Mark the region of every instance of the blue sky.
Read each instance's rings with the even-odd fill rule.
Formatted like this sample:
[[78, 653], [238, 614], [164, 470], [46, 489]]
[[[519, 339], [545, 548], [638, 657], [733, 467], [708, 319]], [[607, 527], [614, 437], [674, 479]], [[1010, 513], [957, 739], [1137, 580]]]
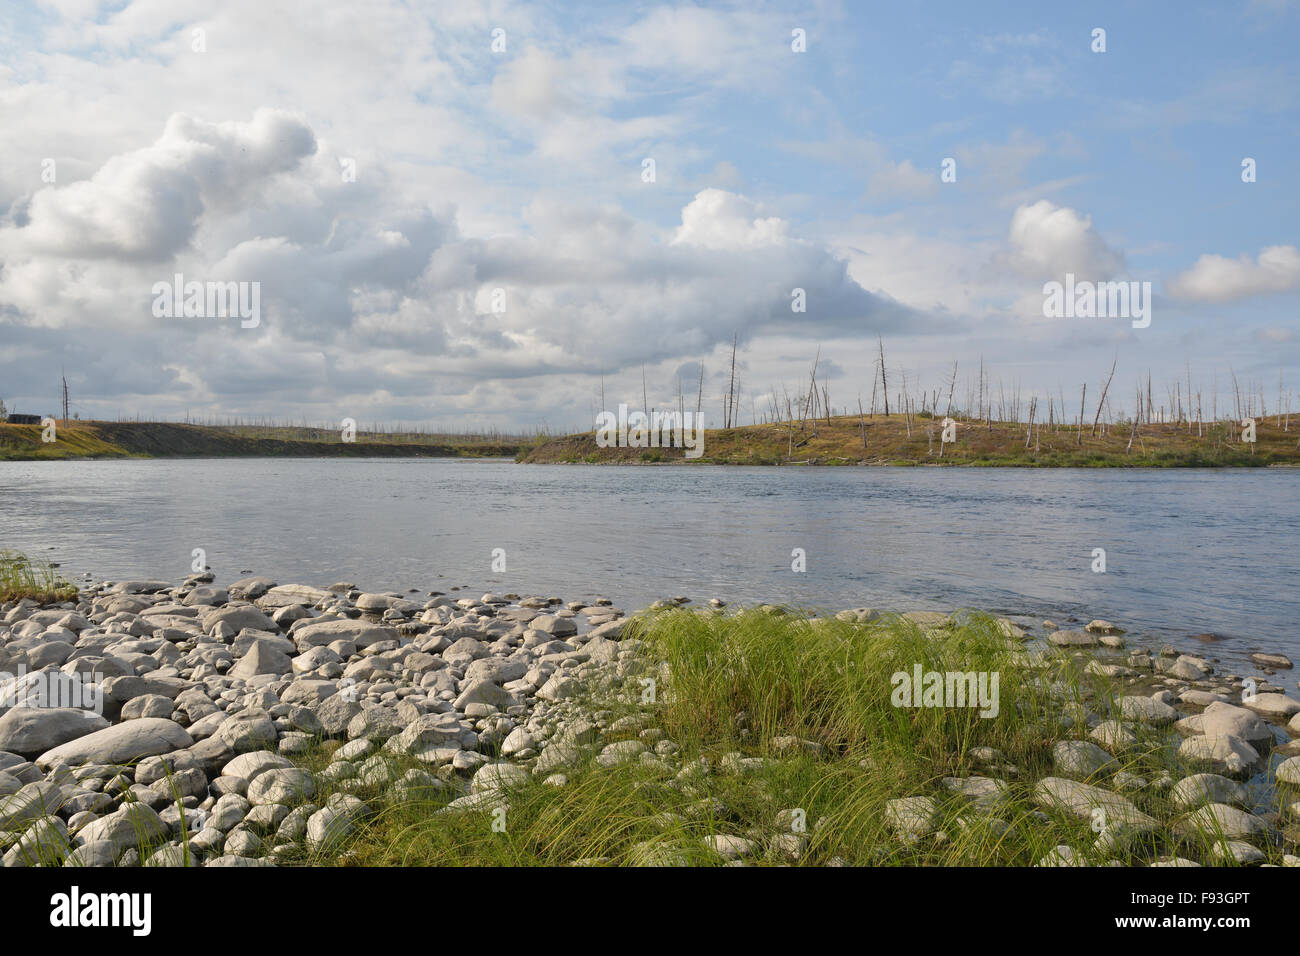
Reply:
[[[738, 333], [746, 409], [800, 386], [819, 346], [837, 407], [870, 390], [877, 336], [884, 336], [893, 375], [934, 390], [959, 361], [959, 379], [983, 357], [997, 375], [1042, 395], [1101, 381], [1116, 355], [1126, 394], [1138, 375], [1226, 387], [1229, 366], [1275, 399], [1279, 370], [1292, 388], [1300, 356], [1297, 144], [1300, 7], [1294, 2], [1031, 4], [704, 4], [384, 3], [320, 9], [311, 4], [64, 0], [0, 10], [0, 399], [23, 409], [52, 409], [58, 373], [66, 370], [83, 415], [242, 415], [421, 422], [455, 427], [588, 426], [605, 374], [607, 399], [639, 400], [643, 365], [653, 401], [664, 402], [704, 364], [707, 410], [725, 390], [725, 353]], [[261, 282], [264, 320], [254, 330], [218, 320], [154, 318], [149, 289], [178, 271], [196, 280]], [[1153, 283], [1152, 326], [1138, 331], [1119, 318], [1045, 320], [1041, 285], [1064, 275]], [[789, 312], [791, 288], [807, 290], [808, 313]], [[957, 182], [939, 182], [944, 158], [956, 159]], [[1241, 182], [1243, 157], [1257, 161], [1257, 182]], [[340, 159], [356, 162], [356, 182], [340, 182]], [[1106, 53], [1091, 51], [1093, 28], [1106, 30]], [[794, 28], [806, 30], [807, 52], [790, 50]], [[644, 159], [655, 160], [655, 182], [641, 179]], [[506, 50], [492, 51], [493, 30], [504, 30]]]

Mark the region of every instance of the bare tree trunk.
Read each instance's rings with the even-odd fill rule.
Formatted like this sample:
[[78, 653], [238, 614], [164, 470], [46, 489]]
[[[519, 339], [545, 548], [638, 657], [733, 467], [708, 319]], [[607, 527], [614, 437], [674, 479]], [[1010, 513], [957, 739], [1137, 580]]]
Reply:
[[820, 355], [819, 347], [810, 375], [810, 381], [807, 406], [808, 412], [812, 417], [814, 437], [817, 433], [817, 423], [819, 412], [819, 397], [816, 379], [816, 371], [819, 365]]
[[736, 346], [738, 335], [733, 332], [733, 348], [731, 358], [731, 368], [727, 399], [724, 416], [724, 428], [731, 428], [731, 412], [735, 375], [735, 360]]
[[1077, 445], [1081, 447], [1082, 441], [1082, 424], [1086, 400], [1086, 382], [1082, 385], [1080, 412], [1078, 422], [1077, 441]]
[[1126, 454], [1130, 452], [1133, 441], [1137, 433], [1138, 423], [1140, 418], [1141, 396], [1141, 389], [1139, 385], [1136, 396], [1135, 412], [1133, 418], [1133, 422], [1129, 440], [1126, 449]]
[[699, 420], [702, 408], [702, 392], [704, 377], [704, 368], [702, 363], [700, 363], [699, 385], [698, 390], [697, 397], [696, 420], [697, 418], [696, 427], [698, 428], [700, 424]]
[[1103, 389], [1102, 395], [1098, 403], [1098, 411], [1093, 423], [1092, 434], [1095, 435], [1097, 426], [1110, 384], [1117, 364], [1117, 353], [1110, 372]]
[[787, 393], [786, 398], [786, 405], [788, 428], [788, 449], [787, 458], [792, 458], [793, 450], [793, 434], [794, 422], [793, 411], [790, 399]]
[[880, 368], [882, 391], [884, 395], [884, 415], [889, 416], [888, 394], [885, 361], [885, 356], [883, 350], [883, 337], [878, 337], [879, 344], [880, 364]]

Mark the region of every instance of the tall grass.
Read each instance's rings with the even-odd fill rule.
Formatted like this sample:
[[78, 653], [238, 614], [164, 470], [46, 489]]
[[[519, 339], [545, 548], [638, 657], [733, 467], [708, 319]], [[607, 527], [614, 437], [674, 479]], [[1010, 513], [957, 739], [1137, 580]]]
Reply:
[[[1095, 821], [1043, 805], [1035, 785], [1052, 770], [1052, 745], [1062, 739], [1088, 739], [1083, 706], [1102, 717], [1118, 716], [1119, 685], [1090, 671], [1086, 654], [1026, 651], [995, 618], [970, 613], [941, 628], [922, 628], [900, 617], [862, 624], [749, 611], [734, 615], [678, 610], [630, 621], [625, 640], [638, 641], [644, 666], [627, 668], [626, 682], [615, 694], [587, 701], [588, 709], [603, 709], [606, 728], [621, 715], [640, 714], [638, 727], [602, 736], [601, 744], [638, 737], [670, 739], [679, 750], [668, 765], [650, 753], [610, 767], [591, 760], [599, 747], [564, 771], [563, 785], [544, 782], [541, 774], [476, 811], [440, 813], [455, 791], [427, 800], [388, 802], [378, 789], [367, 795], [377, 811], [341, 860], [349, 865], [722, 864], [707, 838], [724, 834], [750, 840], [751, 862], [811, 865], [1034, 865], [1065, 844], [1087, 861], [1145, 862], [1182, 853], [1203, 861], [1220, 837], [1201, 828], [1175, 828], [1186, 816], [1169, 805], [1166, 788], [1148, 787], [1125, 794], [1160, 826], [1145, 835], [1114, 829], [1110, 845], [1096, 845]], [[919, 663], [925, 671], [997, 671], [1000, 675], [1000, 713], [982, 719], [975, 708], [893, 706], [891, 675]], [[1167, 731], [1137, 725], [1135, 743], [1116, 753], [1116, 763], [1088, 782], [1112, 792], [1121, 788], [1112, 774], [1124, 770], [1150, 781], [1167, 772], [1174, 780], [1194, 769], [1179, 766]], [[931, 834], [909, 840], [892, 825], [889, 803], [909, 795], [929, 797], [936, 806]], [[1004, 780], [1005, 790], [980, 806], [949, 790], [943, 780], [979, 775]], [[504, 811], [504, 830], [492, 828], [494, 806]], [[654, 679], [654, 703], [645, 704], [648, 677]]]
[[78, 593], [77, 587], [66, 580], [47, 562], [35, 561], [16, 551], [0, 550], [0, 602], [5, 602], [29, 599], [42, 603], [48, 603], [75, 600]]
[[[1171, 729], [1129, 723], [1134, 740], [1109, 748], [1116, 760], [1086, 781], [1111, 794], [1122, 792], [1155, 826], [1096, 831], [1097, 821], [1045, 803], [1037, 785], [1044, 776], [1062, 776], [1052, 763], [1054, 743], [1087, 738], [1095, 718], [1118, 718], [1120, 696], [1136, 691], [1098, 673], [1088, 653], [1028, 648], [1006, 621], [968, 612], [925, 626], [897, 616], [863, 624], [760, 609], [734, 613], [675, 609], [634, 618], [626, 626], [617, 677], [591, 672], [587, 697], [560, 707], [571, 727], [583, 714], [603, 729], [599, 740], [555, 772], [534, 774], [506, 791], [489, 793], [473, 810], [447, 807], [465, 791], [451, 766], [431, 767], [410, 756], [383, 754], [382, 767], [323, 774], [339, 742], [322, 740], [297, 762], [318, 776], [317, 807], [339, 790], [357, 795], [369, 808], [354, 832], [329, 847], [310, 849], [302, 842], [275, 852], [279, 864], [365, 866], [721, 865], [727, 861], [715, 838], [743, 839], [746, 861], [755, 864], [1030, 866], [1052, 857], [1062, 845], [1086, 863], [1142, 864], [1178, 855], [1209, 864], [1226, 836], [1170, 803], [1167, 784], [1198, 769], [1179, 763]], [[895, 673], [911, 674], [918, 664], [926, 672], [998, 673], [998, 714], [984, 719], [976, 707], [901, 707], [893, 699]], [[911, 837], [898, 826], [896, 800], [909, 797], [931, 800], [925, 832]], [[978, 800], [953, 791], [953, 778], [1002, 781]], [[600, 756], [608, 744], [638, 739], [647, 749], [618, 763]], [[1289, 798], [1282, 788], [1251, 810], [1280, 810]], [[1255, 841], [1275, 863], [1282, 852], [1278, 841]], [[398, 796], [392, 783], [414, 774], [414, 788]], [[1117, 776], [1122, 771], [1142, 778], [1141, 786]]]

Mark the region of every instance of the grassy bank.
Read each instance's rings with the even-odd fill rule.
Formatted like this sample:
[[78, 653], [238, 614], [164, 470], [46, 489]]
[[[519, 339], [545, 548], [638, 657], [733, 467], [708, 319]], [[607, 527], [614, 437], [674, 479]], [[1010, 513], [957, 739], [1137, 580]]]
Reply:
[[7, 550], [0, 550], [0, 603], [28, 599], [43, 603], [50, 603], [75, 600], [78, 593], [77, 587], [66, 581], [50, 564], [32, 560], [20, 553]]
[[941, 443], [941, 422], [927, 416], [879, 415], [872, 417], [843, 416], [793, 424], [759, 424], [705, 432], [701, 457], [687, 460], [681, 448], [599, 448], [593, 432], [542, 440], [522, 450], [517, 460], [529, 463], [687, 464], [934, 465], [1061, 467], [1248, 467], [1270, 465], [1300, 465], [1300, 429], [1285, 430], [1272, 419], [1260, 421], [1254, 446], [1240, 442], [1240, 428], [1223, 423], [1197, 425], [1143, 424], [1135, 432], [1129, 425], [1089, 426], [1036, 427], [1027, 445], [1028, 426], [1023, 423], [958, 422], [955, 444]]
[[[1224, 838], [1216, 826], [1171, 803], [1168, 784], [1193, 771], [1176, 757], [1169, 728], [1132, 724], [1133, 737], [1103, 771], [1077, 776], [1107, 792], [1101, 816], [1046, 796], [1041, 781], [1053, 775], [1056, 741], [1088, 739], [1084, 713], [1118, 717], [1125, 688], [1089, 665], [1089, 655], [1056, 651], [1028, 653], [1007, 623], [976, 614], [933, 631], [897, 617], [866, 624], [832, 620], [802, 620], [755, 610], [736, 615], [673, 611], [634, 622], [624, 640], [640, 641], [640, 663], [582, 703], [602, 729], [598, 745], [583, 746], [584, 722], [570, 721], [576, 755], [564, 767], [484, 795], [478, 809], [467, 809], [448, 765], [435, 777], [413, 758], [393, 758], [342, 784], [375, 811], [355, 835], [325, 852], [293, 854], [279, 861], [339, 865], [718, 865], [740, 857], [751, 863], [814, 865], [1031, 865], [1060, 858], [1139, 865], [1176, 857], [1208, 862]], [[919, 665], [925, 670], [1000, 673], [999, 714], [984, 720], [973, 707], [894, 707], [891, 676]], [[389, 783], [405, 776], [417, 792], [393, 801]], [[324, 744], [308, 762], [315, 770], [327, 767], [334, 744]], [[1293, 854], [1298, 836], [1293, 826], [1286, 840]], [[1270, 846], [1270, 859], [1281, 861], [1284, 849]]]
[[[122, 644], [136, 654], [137, 633], [166, 628], [175, 678], [156, 671], [157, 690], [115, 681], [114, 741], [138, 729], [167, 755], [119, 765], [91, 734], [72, 740], [77, 756], [30, 742], [23, 794], [0, 799], [0, 850], [7, 864], [177, 865], [458, 866], [678, 865], [951, 866], [1300, 864], [1300, 704], [1269, 681], [1220, 673], [1213, 659], [1134, 646], [1103, 620], [1079, 630], [1029, 627], [979, 613], [844, 611], [829, 619], [766, 606], [741, 611], [658, 607], [626, 620], [610, 607], [506, 595], [468, 607], [435, 598], [428, 606], [361, 592], [320, 598], [331, 618], [289, 626], [297, 679], [248, 669], [285, 670], [272, 638], [248, 638], [257, 608], [223, 603], [217, 619], [179, 614], [193, 594], [209, 599], [201, 582], [144, 597], [100, 586], [59, 607], [0, 606], [15, 632], [3, 649], [34, 665], [32, 654], [66, 655], [56, 642], [35, 641], [35, 625], [58, 633], [111, 619]], [[384, 598], [403, 621], [396, 630], [336, 613]], [[24, 799], [55, 782], [67, 804], [40, 821], [24, 811]], [[28, 587], [53, 582], [19, 561], [16, 575]], [[590, 631], [562, 624], [590, 609]], [[240, 641], [253, 642], [213, 685]], [[293, 592], [268, 589], [268, 606]]]
[[344, 442], [339, 431], [290, 427], [215, 427], [176, 423], [78, 421], [56, 427], [54, 442], [42, 442], [42, 426], [0, 424], [0, 460], [33, 460], [90, 458], [150, 457], [508, 457], [520, 452], [519, 442], [490, 440], [471, 436], [371, 433], [358, 430], [355, 441]]

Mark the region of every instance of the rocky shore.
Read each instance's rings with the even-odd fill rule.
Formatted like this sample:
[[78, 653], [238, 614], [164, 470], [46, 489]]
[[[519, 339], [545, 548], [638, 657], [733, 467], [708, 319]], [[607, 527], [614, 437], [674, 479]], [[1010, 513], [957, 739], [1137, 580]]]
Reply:
[[[756, 751], [698, 757], [656, 725], [654, 697], [642, 694], [646, 674], [658, 678], [669, 695], [672, 676], [607, 599], [567, 603], [556, 597], [366, 594], [347, 582], [324, 588], [251, 577], [218, 587], [206, 571], [176, 586], [160, 581], [102, 582], [65, 604], [42, 606], [27, 600], [0, 606], [0, 852], [3, 866], [270, 865], [334, 861], [387, 808], [419, 800], [442, 814], [504, 815], [516, 790], [540, 782], [561, 791], [578, 768], [636, 767], [680, 796], [701, 797], [701, 778], [734, 778], [768, 769], [788, 755], [825, 762], [837, 756], [824, 744], [791, 736], [752, 741]], [[1060, 723], [1069, 733], [1044, 745], [1049, 765], [1038, 775], [990, 746], [964, 755], [979, 771], [943, 776], [889, 798], [880, 815], [894, 842], [908, 848], [939, 846], [969, 826], [1039, 828], [1056, 848], [1034, 859], [1040, 866], [1118, 863], [1120, 845], [1143, 839], [1153, 849], [1137, 860], [1154, 865], [1300, 864], [1300, 704], [1285, 688], [1222, 672], [1207, 658], [1163, 648], [1129, 647], [1115, 626], [1097, 620], [1078, 630], [1044, 627], [1038, 635], [1001, 618], [997, 625], [1020, 666], [1049, 685], [1056, 666], [1073, 662], [1118, 689], [1107, 706], [1062, 698]], [[768, 823], [714, 827], [686, 852], [646, 845], [621, 862], [727, 862], [847, 862], [833, 847], [824, 859], [809, 855], [825, 819], [791, 826], [794, 811], [774, 805]], [[1176, 753], [1170, 769], [1142, 776], [1126, 756], [1155, 732]], [[893, 620], [941, 640], [960, 624], [946, 613], [914, 612]], [[864, 626], [881, 618], [873, 609], [838, 614], [839, 621]], [[1256, 663], [1277, 674], [1292, 666], [1284, 655], [1262, 655]], [[1015, 790], [1030, 809], [1014, 819], [1007, 806]], [[1096, 838], [1080, 849], [1079, 824]], [[702, 615], [724, 614], [717, 600]]]

